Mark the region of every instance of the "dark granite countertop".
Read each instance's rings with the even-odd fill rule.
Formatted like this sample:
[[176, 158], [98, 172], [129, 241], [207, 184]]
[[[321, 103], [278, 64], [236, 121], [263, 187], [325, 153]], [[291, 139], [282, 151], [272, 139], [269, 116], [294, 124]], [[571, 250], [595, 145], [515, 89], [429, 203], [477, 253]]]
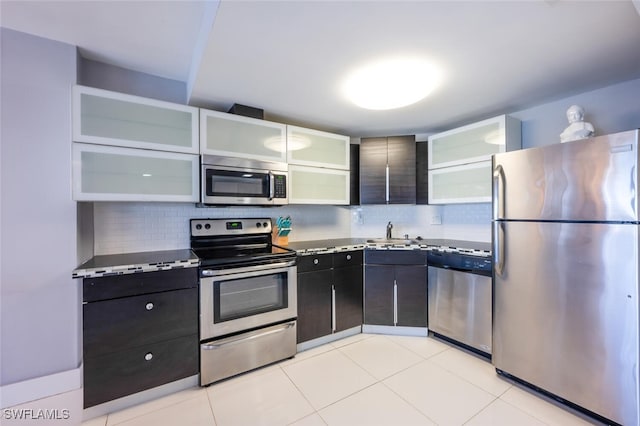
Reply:
[[199, 264], [199, 258], [189, 249], [157, 251], [95, 256], [75, 269], [72, 274], [72, 278], [83, 278], [138, 273], [189, 267], [197, 267]]
[[374, 243], [368, 243], [368, 238], [344, 238], [340, 239], [314, 240], [307, 241], [290, 242], [287, 247], [302, 255], [320, 253], [330, 253], [345, 250], [368, 249], [405, 250], [414, 250], [418, 249], [427, 250], [436, 248], [445, 249], [462, 249], [491, 253], [491, 243], [485, 242], [444, 239], [427, 239], [417, 240], [417, 244], [410, 244], [406, 245], [402, 244]]
[[343, 238], [339, 239], [316, 240], [295, 242], [290, 242], [287, 246], [287, 248], [294, 250], [299, 254], [306, 254], [324, 252], [330, 252], [346, 250], [352, 250], [363, 249], [367, 244], [367, 239], [363, 238]]

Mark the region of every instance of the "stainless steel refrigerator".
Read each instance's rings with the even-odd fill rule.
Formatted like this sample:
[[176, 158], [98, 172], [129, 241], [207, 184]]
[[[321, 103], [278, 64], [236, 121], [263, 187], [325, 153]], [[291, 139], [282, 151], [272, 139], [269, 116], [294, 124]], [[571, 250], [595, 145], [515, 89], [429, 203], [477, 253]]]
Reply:
[[628, 426], [639, 425], [639, 235], [639, 173], [638, 130], [565, 143], [498, 154], [493, 156], [493, 228], [494, 284], [493, 362], [498, 372], [526, 382], [606, 419]]

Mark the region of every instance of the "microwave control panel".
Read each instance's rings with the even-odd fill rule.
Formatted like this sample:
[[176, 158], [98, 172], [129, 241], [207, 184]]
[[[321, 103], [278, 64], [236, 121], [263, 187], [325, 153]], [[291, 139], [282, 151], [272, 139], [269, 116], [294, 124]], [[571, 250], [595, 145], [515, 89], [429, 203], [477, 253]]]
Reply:
[[287, 198], [286, 191], [286, 177], [285, 175], [281, 175], [275, 174], [274, 177], [274, 198]]

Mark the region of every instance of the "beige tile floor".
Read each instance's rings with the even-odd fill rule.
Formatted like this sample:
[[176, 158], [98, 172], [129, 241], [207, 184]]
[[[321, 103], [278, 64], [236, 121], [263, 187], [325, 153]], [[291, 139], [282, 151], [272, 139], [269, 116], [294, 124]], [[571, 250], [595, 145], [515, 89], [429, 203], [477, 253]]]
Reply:
[[432, 338], [361, 334], [300, 353], [294, 358], [203, 388], [194, 388], [85, 422], [84, 426], [183, 426], [212, 425], [221, 426], [286, 425], [305, 426], [328, 425], [404, 425], [535, 426], [551, 425], [564, 426], [599, 424], [534, 394], [497, 376], [491, 364], [476, 356]]

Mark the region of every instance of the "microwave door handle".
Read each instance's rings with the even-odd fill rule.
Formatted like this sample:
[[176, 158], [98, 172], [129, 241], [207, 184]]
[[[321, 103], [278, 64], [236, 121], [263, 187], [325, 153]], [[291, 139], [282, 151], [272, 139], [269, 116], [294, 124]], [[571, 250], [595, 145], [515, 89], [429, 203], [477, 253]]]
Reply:
[[273, 199], [275, 196], [275, 179], [274, 175], [270, 170], [268, 174], [269, 178], [269, 200], [273, 200]]

